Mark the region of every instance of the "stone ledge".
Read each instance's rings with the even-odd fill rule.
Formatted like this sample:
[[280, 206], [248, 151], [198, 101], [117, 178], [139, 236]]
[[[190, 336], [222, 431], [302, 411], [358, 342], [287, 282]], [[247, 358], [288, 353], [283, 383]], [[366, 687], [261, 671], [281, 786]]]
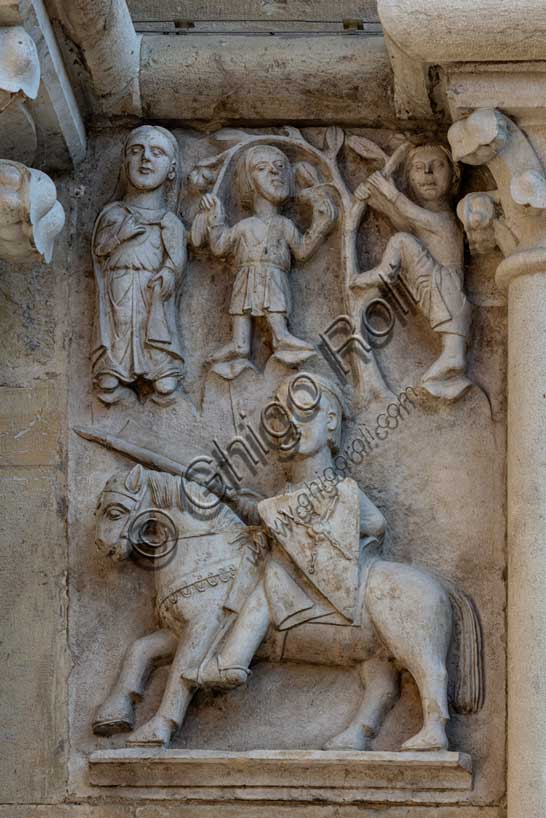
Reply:
[[192, 798], [202, 788], [201, 798], [221, 791], [226, 794], [236, 788], [244, 787], [246, 796], [258, 799], [278, 790], [278, 798], [287, 788], [320, 789], [324, 794], [352, 790], [388, 790], [422, 792], [469, 791], [472, 787], [472, 763], [470, 755], [454, 752], [412, 753], [382, 752], [333, 752], [306, 750], [298, 751], [268, 751], [232, 752], [188, 750], [156, 750], [144, 748], [129, 748], [94, 752], [89, 759], [91, 783], [98, 786], [135, 787], [139, 788], [160, 787], [192, 788]]

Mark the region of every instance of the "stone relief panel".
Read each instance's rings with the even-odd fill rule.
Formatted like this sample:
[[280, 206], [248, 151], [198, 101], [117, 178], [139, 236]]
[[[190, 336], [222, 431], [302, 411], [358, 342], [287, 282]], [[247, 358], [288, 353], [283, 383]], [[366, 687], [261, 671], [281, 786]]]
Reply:
[[[78, 234], [83, 258], [91, 245], [93, 266], [75, 284], [70, 309], [76, 332], [72, 346], [71, 447], [71, 583], [78, 602], [72, 608], [72, 792], [96, 797], [99, 773], [87, 774], [91, 752], [128, 747], [137, 752], [169, 746], [186, 751], [272, 751], [389, 752], [397, 757], [457, 750], [471, 757], [475, 777], [460, 788], [442, 787], [435, 800], [484, 804], [501, 796], [503, 784], [504, 702], [504, 520], [495, 511], [502, 506], [504, 450], [504, 305], [478, 271], [465, 285], [463, 235], [454, 213], [460, 172], [442, 140], [367, 130], [346, 132], [339, 128], [220, 131], [209, 135], [147, 127], [104, 137], [82, 172], [91, 212], [101, 212], [94, 229], [84, 216]], [[96, 341], [85, 317], [98, 297]], [[111, 194], [120, 154], [123, 158], [119, 191]], [[381, 787], [361, 798], [381, 801]], [[95, 390], [89, 389], [90, 349]], [[467, 177], [460, 196], [473, 188]]]

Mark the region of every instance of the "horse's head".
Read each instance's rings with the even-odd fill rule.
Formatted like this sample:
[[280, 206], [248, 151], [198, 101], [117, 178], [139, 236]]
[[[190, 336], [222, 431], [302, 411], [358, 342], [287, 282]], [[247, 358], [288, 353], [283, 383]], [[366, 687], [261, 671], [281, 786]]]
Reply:
[[166, 473], [149, 470], [137, 465], [127, 473], [115, 475], [107, 481], [98, 501], [96, 513], [96, 543], [100, 552], [117, 560], [129, 559], [133, 550], [148, 557], [164, 555], [175, 545], [181, 533], [200, 533], [230, 526], [243, 525], [237, 516], [223, 503], [212, 505], [207, 491], [197, 484]]
[[117, 560], [128, 559], [131, 554], [132, 548], [129, 538], [129, 531], [134, 515], [142, 505], [146, 491], [146, 482], [144, 478], [144, 470], [141, 466], [137, 465], [128, 473], [117, 474], [107, 481], [100, 495], [96, 511], [96, 544], [100, 552]]

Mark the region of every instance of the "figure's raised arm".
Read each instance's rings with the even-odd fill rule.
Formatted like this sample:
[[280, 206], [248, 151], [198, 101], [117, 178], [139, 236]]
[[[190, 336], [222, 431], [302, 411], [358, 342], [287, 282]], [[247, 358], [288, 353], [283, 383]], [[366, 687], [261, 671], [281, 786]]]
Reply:
[[311, 226], [302, 235], [293, 222], [289, 222], [287, 240], [293, 255], [297, 260], [304, 261], [312, 256], [336, 223], [337, 217], [337, 210], [327, 190], [323, 187], [309, 187], [301, 196], [311, 203], [313, 214]]
[[210, 194], [205, 194], [202, 198], [199, 206], [201, 212], [206, 215], [206, 220], [208, 240], [211, 251], [215, 256], [222, 257], [228, 254], [232, 251], [236, 238], [236, 226], [230, 228], [226, 223], [224, 208], [220, 200], [216, 195]]
[[415, 203], [398, 189], [390, 177], [386, 177], [378, 170], [370, 176], [355, 192], [357, 198], [366, 199], [370, 207], [386, 215], [392, 222], [396, 230], [411, 231], [413, 227], [417, 226], [426, 228], [434, 226], [435, 214]]

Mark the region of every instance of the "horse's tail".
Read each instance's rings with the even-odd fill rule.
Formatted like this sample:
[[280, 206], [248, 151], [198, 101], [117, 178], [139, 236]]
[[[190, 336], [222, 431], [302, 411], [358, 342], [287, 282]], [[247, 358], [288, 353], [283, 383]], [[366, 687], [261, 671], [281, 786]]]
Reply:
[[450, 583], [446, 584], [455, 618], [455, 638], [458, 643], [458, 660], [457, 675], [452, 698], [454, 708], [458, 713], [469, 714], [479, 712], [483, 706], [485, 694], [485, 681], [482, 646], [482, 629], [477, 610], [473, 600]]

